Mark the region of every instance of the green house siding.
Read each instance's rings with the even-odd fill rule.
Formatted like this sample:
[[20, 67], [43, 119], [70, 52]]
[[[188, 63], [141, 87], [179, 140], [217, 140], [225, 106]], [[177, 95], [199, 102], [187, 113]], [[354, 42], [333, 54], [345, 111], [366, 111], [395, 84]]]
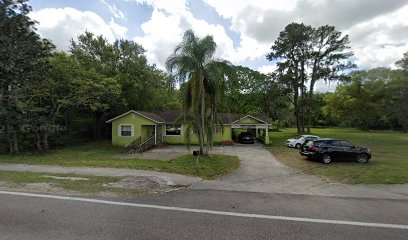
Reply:
[[[146, 117], [143, 113], [134, 112], [130, 112], [108, 121], [112, 123], [112, 145], [117, 146], [124, 146], [139, 138], [143, 141], [154, 135], [156, 129], [156, 135], [158, 141], [162, 140], [169, 144], [185, 144], [185, 134], [187, 134], [186, 130], [188, 126], [187, 124], [182, 124], [181, 135], [177, 136], [166, 136], [165, 133], [166, 125], [163, 120], [157, 120], [148, 115], [148, 112]], [[269, 143], [269, 137], [267, 133], [268, 124], [257, 119], [251, 116], [247, 116], [229, 124], [223, 125], [223, 131], [219, 131], [213, 135], [215, 144], [222, 141], [232, 141], [232, 136], [233, 132], [235, 136], [235, 141], [239, 133], [251, 129], [257, 137], [264, 137], [265, 143]], [[120, 129], [121, 125], [132, 125], [132, 136], [120, 136]], [[190, 137], [190, 144], [199, 144], [198, 134], [194, 133]]]
[[[187, 126], [188, 125], [184, 124], [182, 126], [182, 135], [178, 136], [168, 136], [164, 135], [163, 138], [166, 143], [171, 144], [185, 144], [185, 137]], [[229, 126], [224, 126], [223, 128], [223, 132], [217, 133], [214, 136], [214, 142], [226, 141], [230, 141], [231, 139], [231, 127]], [[194, 133], [190, 136], [190, 143], [193, 144], [199, 144], [198, 134]]]
[[[116, 119], [112, 122], [112, 145], [117, 146], [123, 146], [127, 144], [140, 137], [141, 137], [142, 141], [147, 139], [151, 134], [153, 130], [156, 123], [139, 115], [134, 113], [130, 113], [120, 118]], [[120, 136], [120, 126], [129, 124], [133, 125], [133, 136]]]

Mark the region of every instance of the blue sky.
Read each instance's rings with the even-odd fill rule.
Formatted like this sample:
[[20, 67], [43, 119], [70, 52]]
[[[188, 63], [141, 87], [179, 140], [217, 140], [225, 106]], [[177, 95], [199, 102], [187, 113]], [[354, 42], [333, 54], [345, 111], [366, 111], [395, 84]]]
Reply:
[[[404, 52], [408, 52], [408, 0], [396, 0], [390, 1], [374, 0], [223, 0], [76, 0], [32, 0], [28, 3], [34, 8], [30, 16], [39, 22], [37, 26], [39, 33], [44, 37], [51, 39], [59, 49], [68, 50], [70, 40], [86, 30], [105, 37], [110, 41], [120, 38], [133, 40], [144, 46], [149, 62], [162, 68], [167, 57], [181, 39], [185, 30], [192, 29], [198, 36], [213, 35], [217, 45], [217, 56], [238, 64], [266, 73], [274, 70], [274, 64], [266, 60], [265, 56], [278, 35], [287, 24], [295, 21], [310, 24], [315, 27], [327, 24], [335, 26], [337, 30], [349, 35], [355, 63], [362, 69], [377, 67], [394, 67], [395, 61], [401, 58]], [[319, 87], [322, 90], [333, 89], [333, 86], [328, 87], [321, 83]]]

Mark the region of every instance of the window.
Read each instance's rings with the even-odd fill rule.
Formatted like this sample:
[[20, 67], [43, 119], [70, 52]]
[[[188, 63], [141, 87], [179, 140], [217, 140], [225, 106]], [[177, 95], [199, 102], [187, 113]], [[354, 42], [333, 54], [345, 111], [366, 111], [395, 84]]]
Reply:
[[343, 141], [341, 142], [343, 146], [348, 148], [352, 148], [355, 146], [349, 142], [345, 141]]
[[133, 126], [128, 124], [126, 125], [120, 125], [119, 137], [120, 136], [133, 136]]
[[166, 124], [166, 128], [165, 133], [167, 136], [180, 136], [181, 134], [181, 125], [177, 124]]
[[339, 141], [334, 141], [330, 144], [333, 146], [338, 147], [343, 147], [343, 144]]

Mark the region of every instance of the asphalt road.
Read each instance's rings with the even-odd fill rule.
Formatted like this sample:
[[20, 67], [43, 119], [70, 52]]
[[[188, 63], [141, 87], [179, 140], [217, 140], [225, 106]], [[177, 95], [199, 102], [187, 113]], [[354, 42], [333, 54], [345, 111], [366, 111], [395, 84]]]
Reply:
[[[408, 200], [394, 200], [347, 198], [301, 195], [254, 193], [190, 189], [152, 196], [127, 197], [92, 200], [84, 200], [94, 202], [85, 202], [80, 199], [53, 199], [35, 196], [16, 196], [0, 192], [0, 240], [16, 239], [22, 240], [47, 239], [394, 239], [408, 239]], [[395, 224], [382, 226], [369, 226], [374, 223]]]

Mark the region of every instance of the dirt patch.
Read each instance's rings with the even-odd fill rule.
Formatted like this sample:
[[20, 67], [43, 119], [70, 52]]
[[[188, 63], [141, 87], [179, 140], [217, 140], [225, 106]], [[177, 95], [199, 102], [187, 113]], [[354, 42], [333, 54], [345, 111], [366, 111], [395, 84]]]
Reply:
[[105, 185], [103, 186], [120, 188], [133, 189], [137, 189], [151, 191], [159, 190], [163, 190], [168, 188], [167, 183], [168, 182], [163, 179], [158, 177], [152, 176], [128, 176], [116, 182], [107, 184], [103, 184]]
[[57, 187], [59, 189], [60, 189], [58, 184], [56, 183], [41, 182], [37, 183], [28, 183], [23, 186], [23, 188], [29, 190], [42, 191], [46, 192], [51, 191], [55, 191]]

